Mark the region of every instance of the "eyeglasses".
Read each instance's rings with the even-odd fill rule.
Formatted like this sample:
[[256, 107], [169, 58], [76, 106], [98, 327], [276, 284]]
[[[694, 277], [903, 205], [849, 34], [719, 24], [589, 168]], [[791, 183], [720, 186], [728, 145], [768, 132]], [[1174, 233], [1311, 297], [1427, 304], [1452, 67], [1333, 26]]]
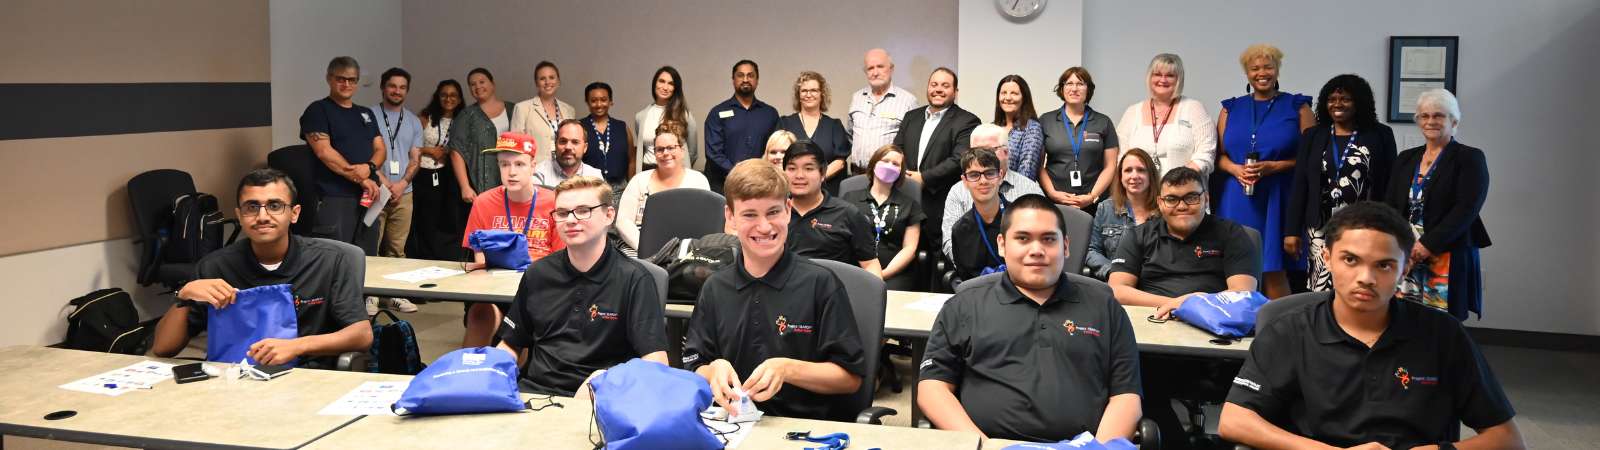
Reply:
[[443, 98], [460, 99], [462, 95], [458, 94], [441, 94], [440, 97]]
[[1442, 122], [1451, 116], [1444, 113], [1420, 114], [1421, 113], [1415, 115], [1415, 120], [1418, 122]]
[[333, 76], [334, 80], [336, 84], [350, 84], [354, 85], [359, 81], [359, 77], [351, 77]]
[[277, 201], [272, 201], [265, 205], [253, 202], [242, 205], [240, 215], [247, 217], [253, 217], [258, 215], [263, 208], [271, 215], [280, 215], [287, 211], [290, 205], [286, 203]]
[[982, 172], [974, 171], [970, 171], [963, 174], [964, 179], [969, 182], [978, 182], [980, 178], [992, 180], [997, 179], [1000, 173], [999, 169], [991, 169]]
[[658, 146], [654, 148], [654, 153], [664, 153], [678, 150], [684, 147], [681, 145], [670, 145], [666, 146]]
[[566, 221], [570, 217], [574, 217], [578, 220], [585, 220], [592, 217], [594, 210], [604, 207], [606, 205], [595, 205], [593, 206], [582, 206], [574, 208], [570, 210], [558, 209], [551, 212], [551, 216], [557, 221]]
[[799, 91], [802, 96], [807, 95], [819, 95], [822, 91], [819, 89], [803, 89]]
[[1192, 206], [1200, 204], [1202, 195], [1201, 193], [1190, 193], [1180, 198], [1180, 197], [1173, 195], [1164, 196], [1159, 199], [1164, 206], [1169, 207], [1175, 207], [1181, 199], [1184, 204]]

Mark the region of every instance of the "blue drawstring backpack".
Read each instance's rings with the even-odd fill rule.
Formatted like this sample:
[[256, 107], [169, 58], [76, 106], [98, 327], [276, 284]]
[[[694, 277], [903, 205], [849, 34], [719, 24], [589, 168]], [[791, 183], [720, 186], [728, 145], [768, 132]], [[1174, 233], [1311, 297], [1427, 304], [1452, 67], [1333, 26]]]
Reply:
[[683, 450], [720, 449], [724, 444], [706, 427], [699, 414], [713, 404], [710, 388], [704, 378], [692, 372], [640, 359], [634, 359], [615, 367], [594, 378], [590, 384], [595, 400], [595, 419], [598, 423], [605, 448], [618, 450], [641, 449]]
[[1202, 294], [1189, 297], [1180, 307], [1173, 311], [1174, 315], [1181, 320], [1217, 335], [1242, 337], [1248, 335], [1254, 328], [1259, 308], [1270, 300], [1258, 292], [1249, 292], [1228, 292], [1213, 294]]
[[1064, 440], [1057, 443], [1026, 443], [1007, 446], [1002, 450], [1028, 450], [1032, 449], [1051, 450], [1135, 450], [1137, 447], [1125, 438], [1116, 438], [1104, 443], [1097, 442], [1090, 432], [1084, 432], [1070, 440]]
[[538, 189], [536, 188], [524, 226], [523, 232], [519, 234], [512, 229], [513, 217], [510, 212], [509, 206], [510, 202], [509, 197], [502, 187], [505, 197], [506, 217], [508, 230], [474, 230], [469, 236], [469, 245], [473, 250], [484, 254], [486, 264], [492, 268], [513, 269], [519, 271], [525, 271], [532, 261], [528, 249], [527, 234], [531, 228], [538, 197]]
[[400, 398], [391, 408], [397, 415], [420, 414], [461, 414], [518, 411], [526, 409], [525, 403], [520, 400], [517, 380], [518, 370], [514, 357], [506, 351], [488, 347], [459, 349], [446, 354], [416, 375]]
[[[233, 363], [245, 360], [251, 365], [257, 365], [261, 363], [247, 356], [251, 346], [264, 339], [296, 339], [299, 333], [294, 298], [289, 284], [279, 284], [235, 291], [235, 302], [220, 310], [207, 304], [207, 361]], [[298, 358], [281, 365], [295, 368]]]

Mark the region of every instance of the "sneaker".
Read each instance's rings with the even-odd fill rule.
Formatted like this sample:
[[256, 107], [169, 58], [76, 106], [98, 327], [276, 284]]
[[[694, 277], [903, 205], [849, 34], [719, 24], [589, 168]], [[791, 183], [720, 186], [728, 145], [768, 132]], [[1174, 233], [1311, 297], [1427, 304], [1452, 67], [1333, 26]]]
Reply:
[[365, 298], [366, 306], [366, 311], [369, 317], [376, 315], [379, 309], [378, 304], [378, 297], [369, 296]]
[[402, 298], [390, 298], [390, 308], [405, 313], [410, 313], [415, 312], [419, 309], [410, 300]]

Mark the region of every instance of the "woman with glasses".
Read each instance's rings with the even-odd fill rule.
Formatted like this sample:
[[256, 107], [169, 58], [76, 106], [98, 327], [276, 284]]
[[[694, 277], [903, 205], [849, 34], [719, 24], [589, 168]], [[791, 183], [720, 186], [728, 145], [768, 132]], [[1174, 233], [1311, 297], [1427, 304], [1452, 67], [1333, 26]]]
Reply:
[[850, 156], [852, 146], [850, 138], [841, 120], [825, 115], [831, 103], [831, 90], [826, 80], [817, 72], [808, 71], [801, 73], [794, 86], [792, 103], [796, 113], [779, 118], [779, 128], [793, 134], [795, 140], [811, 140], [824, 151], [824, 191], [830, 195], [840, 195], [839, 184], [845, 176], [846, 159]]
[[[640, 172], [631, 179], [622, 195], [617, 218], [614, 225], [627, 247], [623, 251], [636, 258], [640, 251], [637, 247], [647, 201], [651, 194], [671, 189], [686, 188], [710, 190], [709, 182], [702, 173], [689, 168], [685, 159], [686, 148], [682, 137], [685, 133], [683, 125], [675, 121], [664, 121], [660, 127], [651, 133], [655, 136], [651, 146], [656, 168]], [[660, 249], [641, 249], [651, 255]]]
[[1389, 180], [1385, 202], [1407, 217], [1420, 237], [1409, 253], [1413, 267], [1404, 280], [1396, 296], [1442, 310], [1463, 321], [1472, 313], [1481, 314], [1481, 290], [1479, 249], [1492, 245], [1485, 227], [1479, 216], [1489, 187], [1490, 179], [1483, 150], [1458, 143], [1455, 138], [1461, 115], [1457, 98], [1447, 90], [1435, 89], [1423, 93], [1418, 97], [1415, 118], [1426, 140], [1426, 145], [1401, 152], [1396, 159], [1395, 170]]
[[[1044, 114], [1039, 120], [1043, 137], [1043, 170], [1038, 179], [1046, 196], [1056, 203], [1071, 206], [1095, 216], [1098, 203], [1115, 182], [1116, 161], [1119, 154], [1119, 142], [1114, 123], [1107, 115], [1093, 110], [1088, 105], [1094, 94], [1095, 86], [1089, 72], [1081, 67], [1072, 67], [1062, 73], [1054, 89], [1057, 95], [1064, 103], [1062, 107]], [[1011, 161], [1016, 161], [1019, 156], [1014, 154]]]
[[1151, 219], [1160, 217], [1157, 194], [1152, 187], [1158, 182], [1152, 176], [1155, 165], [1152, 157], [1142, 149], [1134, 148], [1126, 152], [1109, 178], [1112, 184], [1110, 198], [1101, 201], [1094, 216], [1085, 259], [1085, 265], [1091, 275], [1103, 281], [1108, 278], [1115, 255], [1122, 239], [1132, 228]]
[[406, 253], [416, 258], [436, 260], [454, 260], [461, 256], [459, 243], [465, 218], [462, 212], [460, 186], [451, 165], [464, 165], [460, 156], [449, 149], [451, 122], [463, 109], [461, 84], [452, 79], [440, 82], [427, 105], [419, 114], [423, 126], [423, 146], [418, 171], [414, 178], [414, 207], [418, 214], [414, 214]]
[[1173, 54], [1161, 54], [1153, 58], [1147, 69], [1146, 87], [1151, 97], [1126, 109], [1117, 126], [1119, 143], [1125, 146], [1146, 149], [1157, 162], [1158, 168], [1153, 178], [1159, 180], [1169, 171], [1180, 166], [1188, 167], [1200, 173], [1203, 180], [1212, 170], [1217, 145], [1216, 124], [1199, 101], [1182, 96], [1185, 74], [1181, 58]]

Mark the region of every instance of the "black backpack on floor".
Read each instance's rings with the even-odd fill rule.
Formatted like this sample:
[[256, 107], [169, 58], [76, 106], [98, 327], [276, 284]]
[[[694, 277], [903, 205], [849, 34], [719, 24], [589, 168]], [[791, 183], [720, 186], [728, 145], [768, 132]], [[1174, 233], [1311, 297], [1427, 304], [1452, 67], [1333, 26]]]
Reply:
[[414, 330], [408, 322], [398, 319], [391, 311], [379, 310], [380, 315], [387, 315], [392, 323], [380, 325], [378, 321], [378, 315], [374, 315], [370, 320], [373, 332], [373, 344], [369, 352], [371, 356], [367, 372], [403, 375], [415, 375], [428, 366], [422, 362]]
[[[173, 201], [173, 216], [165, 231], [168, 233], [167, 241], [162, 260], [167, 263], [196, 263], [207, 254], [233, 242], [241, 231], [238, 220], [226, 219], [220, 210], [216, 196], [203, 193], [190, 193], [177, 196]], [[222, 236], [226, 223], [231, 223], [235, 225], [232, 235], [225, 243]]]
[[68, 318], [67, 348], [79, 350], [136, 355], [142, 355], [149, 350], [148, 338], [152, 338], [157, 318], [140, 324], [139, 315], [129, 294], [119, 288], [111, 288], [96, 291], [68, 302], [77, 308]]

